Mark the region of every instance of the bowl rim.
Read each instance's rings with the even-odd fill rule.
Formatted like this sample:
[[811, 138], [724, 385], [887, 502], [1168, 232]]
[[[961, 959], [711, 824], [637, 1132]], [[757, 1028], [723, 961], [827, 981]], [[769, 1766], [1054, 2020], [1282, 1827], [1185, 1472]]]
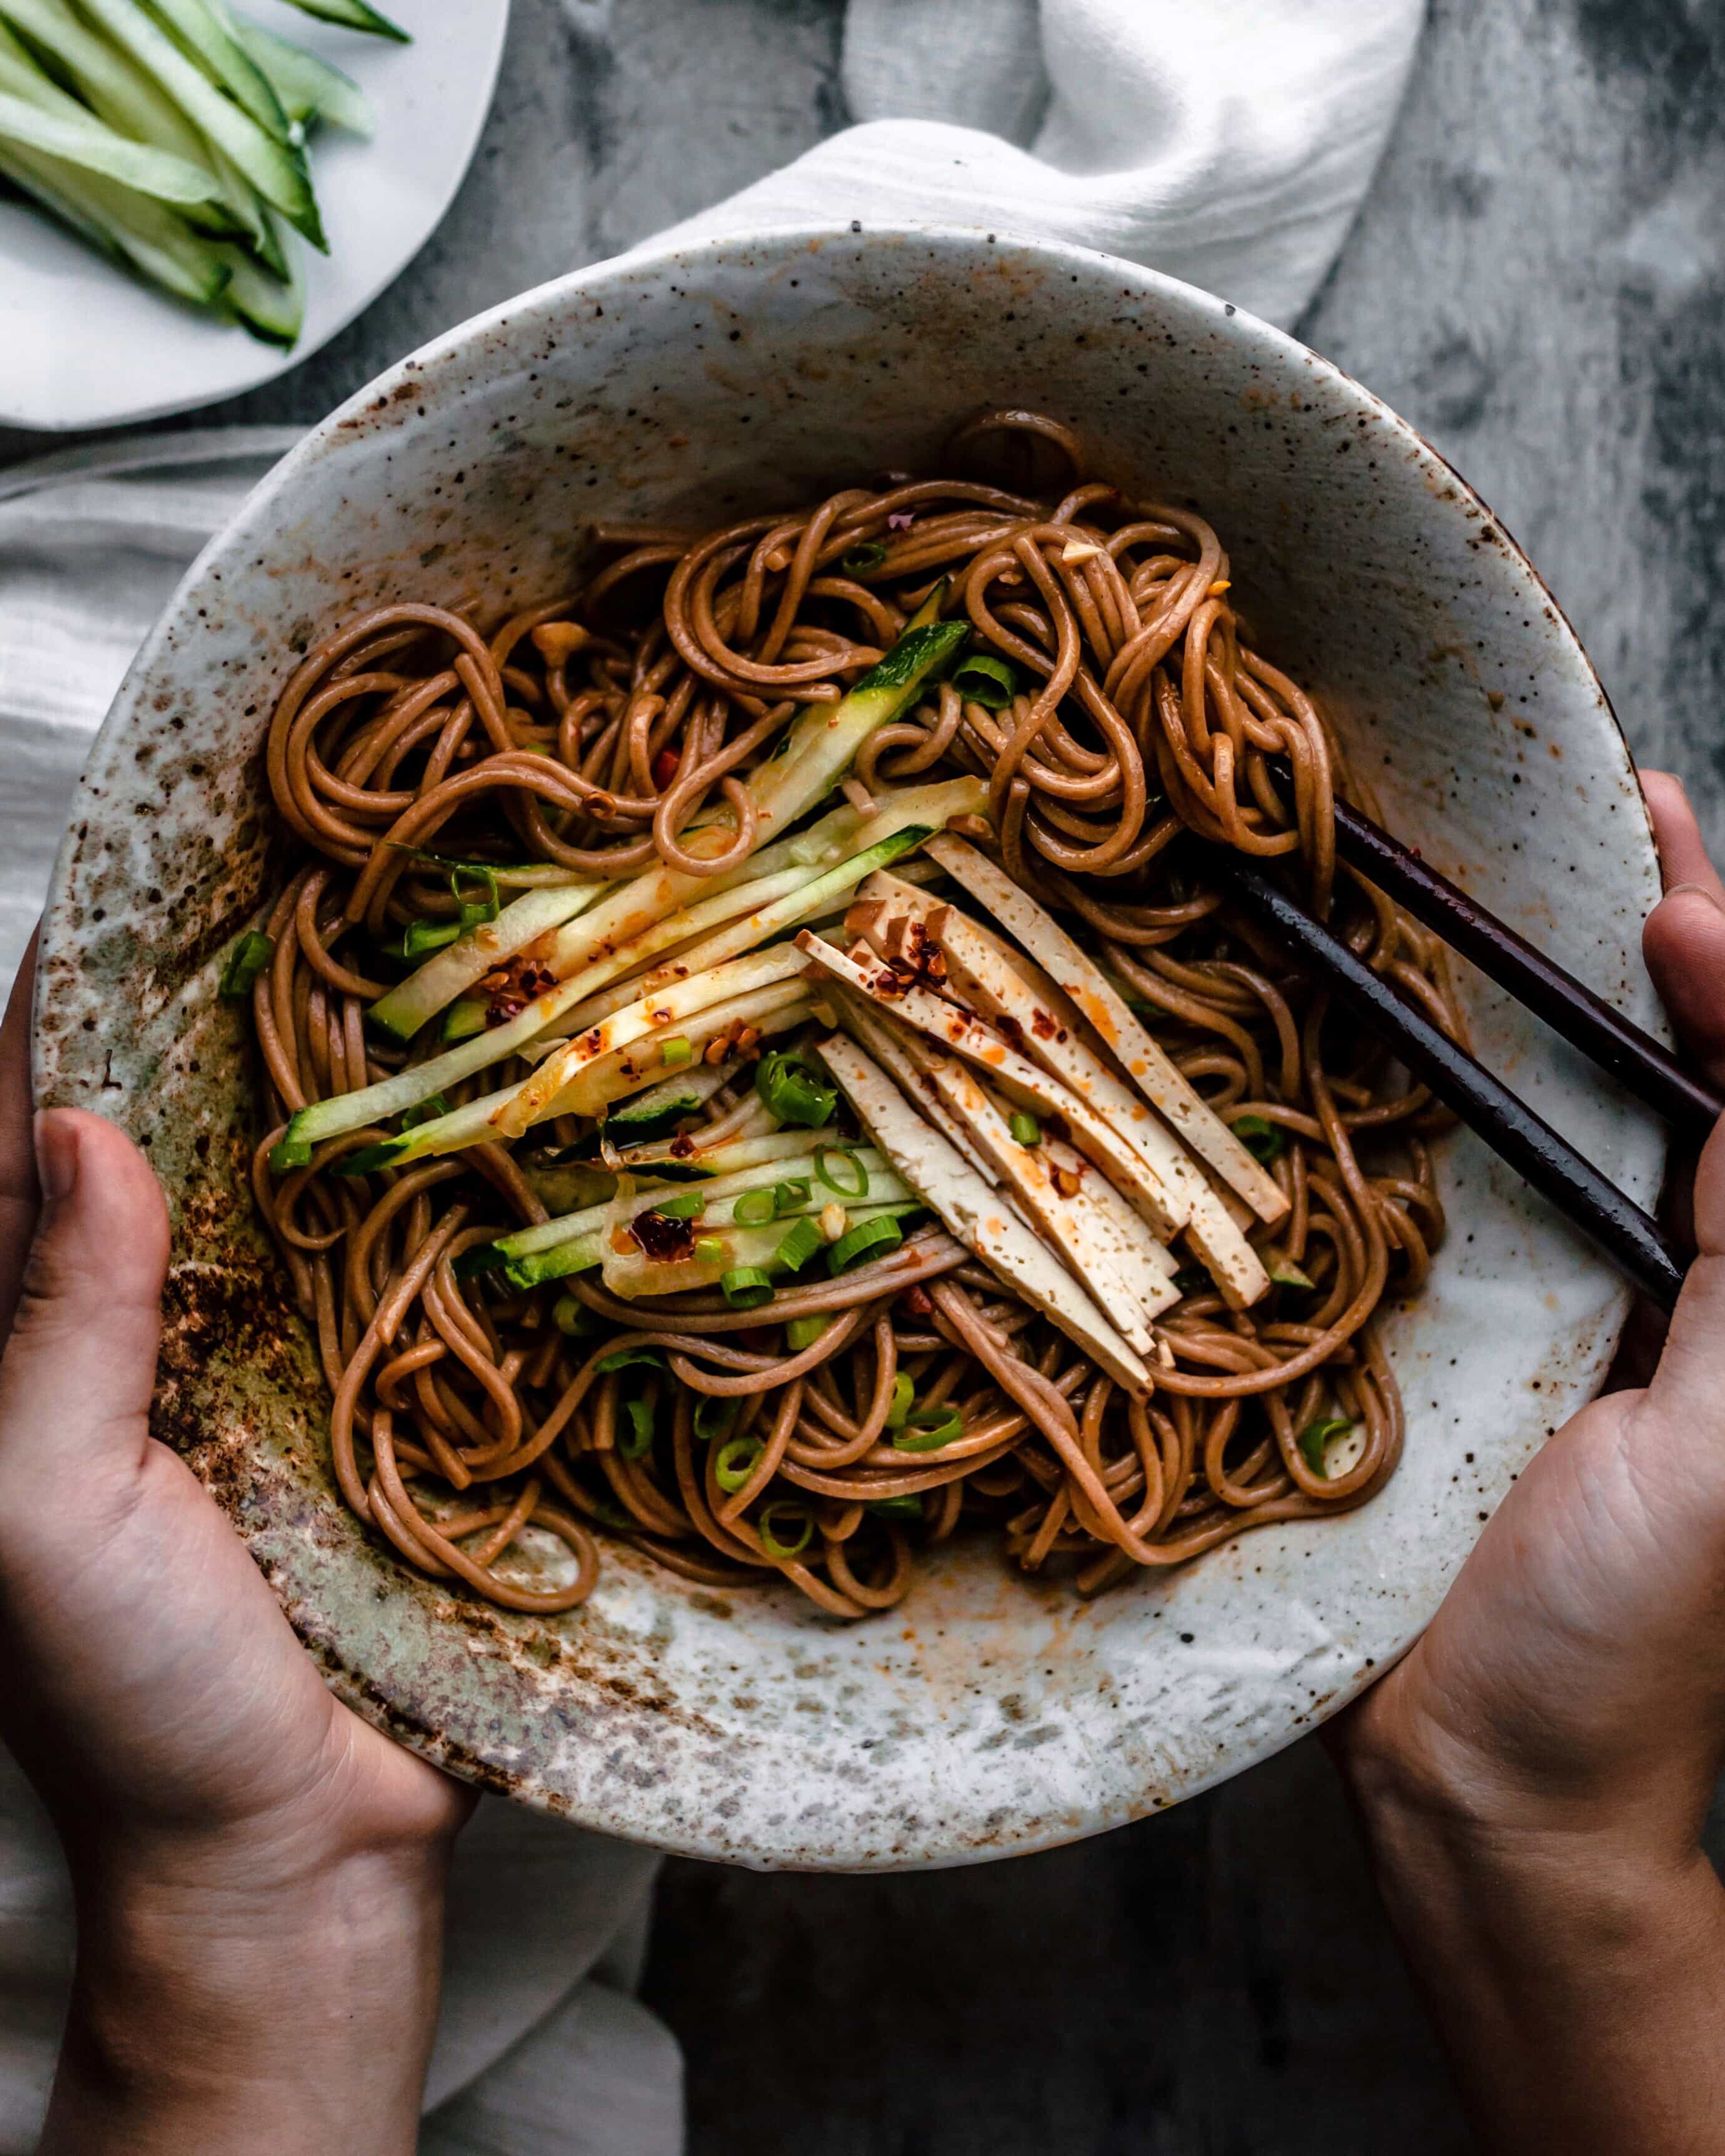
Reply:
[[[1103, 251], [963, 225], [860, 222], [845, 226], [818, 222], [717, 235], [690, 246], [647, 244], [550, 280], [430, 339], [359, 388], [316, 424], [269, 472], [193, 559], [134, 659], [92, 744], [50, 882], [42, 922], [43, 957], [75, 940], [64, 919], [86, 789], [135, 717], [139, 689], [158, 660], [187, 598], [243, 521], [254, 519], [299, 480], [350, 422], [386, 401], [393, 388], [462, 360], [495, 333], [511, 331], [510, 352], [524, 327], [551, 321], [572, 301], [675, 265], [693, 276], [704, 263], [755, 254], [748, 267], [764, 275], [793, 251], [829, 244], [929, 245], [983, 262], [996, 244], [1087, 278], [1127, 283], [1203, 328], [1246, 341], [1283, 376], [1315, 370], [1455, 487], [1456, 499], [1433, 510], [1446, 521], [1471, 506], [1502, 534], [1503, 559], [1541, 597], [1579, 687], [1591, 688], [1630, 779], [1635, 764], [1614, 706], [1574, 626], [1519, 543], [1476, 490], [1416, 429], [1353, 377], [1284, 331], [1199, 287]], [[843, 1870], [928, 1868], [1031, 1853], [1124, 1824], [1173, 1801], [1147, 1787], [1140, 1799], [1125, 1803], [1100, 1787], [1085, 1802], [1081, 1822], [997, 1837], [983, 1848], [951, 1828], [907, 1861], [882, 1849], [879, 1835], [860, 1822], [834, 1822], [832, 1850], [813, 1860], [796, 1848], [767, 1846], [743, 1858], [696, 1817], [680, 1831], [649, 1832], [617, 1822], [598, 1800], [572, 1802], [534, 1776], [510, 1788], [511, 1795], [598, 1831], [621, 1834], [682, 1856], [775, 1866]], [[398, 1711], [368, 1689], [361, 1675], [320, 1656], [321, 1667], [340, 1696], [388, 1733], [455, 1773], [496, 1785], [495, 1768], [458, 1749], [429, 1722]], [[1414, 1643], [1416, 1635], [1332, 1692], [1318, 1714], [1295, 1717], [1230, 1743], [1220, 1764], [1181, 1778], [1178, 1797], [1189, 1796], [1275, 1755], [1365, 1689]], [[1590, 1353], [1578, 1356], [1579, 1384], [1594, 1392], [1609, 1365], [1632, 1298], [1621, 1285], [1607, 1305]], [[32, 1075], [39, 1099], [54, 1093], [53, 1048], [40, 1024], [49, 967], [38, 966], [33, 1022]], [[1657, 860], [1644, 798], [1633, 788], [1640, 819], [1635, 842]]]

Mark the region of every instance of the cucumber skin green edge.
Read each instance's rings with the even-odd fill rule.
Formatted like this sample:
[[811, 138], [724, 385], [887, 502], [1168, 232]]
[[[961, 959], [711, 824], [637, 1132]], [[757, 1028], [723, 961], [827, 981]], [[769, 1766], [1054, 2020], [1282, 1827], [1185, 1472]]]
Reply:
[[413, 43], [413, 35], [362, 0], [289, 0], [289, 4], [313, 18], [406, 44]]

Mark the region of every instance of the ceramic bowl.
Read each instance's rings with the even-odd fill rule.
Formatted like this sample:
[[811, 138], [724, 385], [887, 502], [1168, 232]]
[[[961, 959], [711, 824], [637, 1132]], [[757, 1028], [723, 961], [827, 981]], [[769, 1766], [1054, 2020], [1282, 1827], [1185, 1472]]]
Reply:
[[[1659, 1024], [1638, 957], [1638, 926], [1658, 892], [1654, 850], [1625, 743], [1574, 634], [1498, 521], [1407, 425], [1320, 357], [1214, 298], [1105, 256], [946, 230], [790, 233], [629, 260], [558, 281], [457, 330], [382, 377], [309, 435], [203, 554], [136, 661], [95, 747], [59, 862], [44, 938], [36, 1041], [40, 1097], [105, 1112], [146, 1145], [172, 1196], [176, 1235], [157, 1426], [216, 1493], [336, 1689], [367, 1717], [458, 1774], [593, 1827], [701, 1856], [763, 1866], [912, 1867], [1033, 1851], [1164, 1807], [1273, 1753], [1348, 1701], [1425, 1625], [1492, 1508], [1545, 1437], [1600, 1382], [1626, 1308], [1606, 1265], [1466, 1133], [1440, 1149], [1450, 1235], [1417, 1303], [1389, 1315], [1388, 1342], [1409, 1411], [1405, 1461], [1380, 1497], [1342, 1520], [1259, 1530], [1183, 1571], [1138, 1579], [1093, 1604], [1012, 1573], [983, 1543], [938, 1553], [901, 1609], [840, 1628], [790, 1591], [715, 1594], [610, 1547], [592, 1601], [550, 1622], [482, 1608], [403, 1568], [336, 1501], [328, 1465], [325, 1387], [248, 1195], [254, 1069], [239, 1019], [215, 997], [218, 958], [280, 875], [259, 751], [272, 698], [311, 639], [360, 607], [410, 595], [508, 611], [568, 585], [589, 518], [756, 511], [894, 468], [929, 468], [955, 422], [1001, 401], [1041, 408], [1083, 428], [1104, 470], [1133, 491], [1199, 504], [1220, 529], [1260, 644], [1323, 697], [1396, 829], [1644, 1024]], [[1661, 1132], [1516, 1008], [1469, 978], [1463, 989], [1478, 1051], [1630, 1193], [1648, 1201], [1662, 1168]]]

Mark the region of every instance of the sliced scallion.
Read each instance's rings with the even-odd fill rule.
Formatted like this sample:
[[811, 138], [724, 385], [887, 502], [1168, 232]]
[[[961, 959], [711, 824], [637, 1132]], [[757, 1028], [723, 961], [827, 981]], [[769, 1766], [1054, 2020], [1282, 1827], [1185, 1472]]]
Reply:
[[801, 1353], [816, 1343], [834, 1321], [823, 1315], [793, 1317], [787, 1322], [785, 1328], [788, 1345], [794, 1353]]
[[920, 1496], [908, 1494], [865, 1502], [864, 1511], [878, 1517], [921, 1522], [925, 1516]]
[[572, 1296], [566, 1295], [558, 1297], [552, 1307], [552, 1318], [558, 1331], [568, 1337], [589, 1337], [598, 1331], [600, 1322], [593, 1312]]
[[821, 1083], [808, 1064], [783, 1051], [774, 1050], [762, 1058], [757, 1070], [756, 1091], [765, 1106], [782, 1122], [814, 1129], [829, 1122], [836, 1107], [836, 1091]]
[[914, 1401], [914, 1388], [912, 1380], [901, 1372], [895, 1377], [891, 1402], [886, 1418], [885, 1427], [891, 1431], [903, 1429]]
[[1325, 1453], [1331, 1440], [1350, 1431], [1354, 1426], [1351, 1419], [1341, 1416], [1316, 1419], [1301, 1430], [1296, 1441], [1300, 1452], [1313, 1474], [1322, 1479], [1328, 1479]]
[[659, 1369], [663, 1368], [663, 1359], [658, 1351], [642, 1346], [633, 1346], [613, 1351], [599, 1358], [593, 1367], [595, 1374], [602, 1375], [637, 1366]]
[[651, 1449], [655, 1435], [655, 1416], [652, 1404], [644, 1398], [635, 1398], [624, 1403], [625, 1428], [619, 1430], [616, 1449], [622, 1457], [633, 1460], [644, 1458]]
[[652, 1209], [665, 1218], [675, 1219], [691, 1219], [698, 1218], [705, 1209], [706, 1199], [704, 1193], [694, 1191], [674, 1197], [655, 1201]]
[[[804, 1508], [788, 1501], [778, 1500], [765, 1507], [757, 1522], [757, 1533], [763, 1553], [775, 1561], [788, 1561], [800, 1555], [808, 1547], [814, 1532], [814, 1518]], [[775, 1522], [784, 1522], [782, 1529]]]
[[1240, 1117], [1230, 1125], [1233, 1133], [1260, 1163], [1267, 1165], [1274, 1162], [1284, 1150], [1285, 1137], [1282, 1129], [1263, 1116], [1249, 1114]]
[[715, 1236], [705, 1236], [696, 1239], [692, 1255], [698, 1263], [709, 1265], [721, 1263], [725, 1254], [725, 1246], [721, 1238]]
[[828, 1254], [828, 1270], [835, 1277], [871, 1257], [884, 1255], [886, 1251], [901, 1245], [903, 1239], [897, 1221], [888, 1215], [877, 1215], [848, 1229], [830, 1248]]
[[[814, 1161], [817, 1177], [825, 1187], [846, 1199], [860, 1199], [867, 1194], [870, 1183], [867, 1168], [855, 1151], [823, 1146], [816, 1147]], [[849, 1163], [849, 1168], [844, 1175], [834, 1174], [831, 1164], [835, 1162]]]
[[809, 1204], [812, 1185], [808, 1178], [793, 1178], [774, 1184], [772, 1193], [773, 1218], [780, 1218], [801, 1210]]
[[705, 1444], [726, 1437], [737, 1419], [741, 1403], [737, 1398], [717, 1395], [702, 1395], [698, 1401], [693, 1414], [693, 1427], [695, 1436]]
[[774, 1291], [769, 1275], [758, 1266], [732, 1267], [721, 1276], [719, 1285], [727, 1303], [732, 1309], [747, 1310], [760, 1306], [773, 1299]]
[[891, 1440], [894, 1450], [919, 1453], [941, 1450], [962, 1435], [963, 1424], [957, 1409], [943, 1403], [929, 1407], [912, 1409], [904, 1425]]
[[769, 1188], [745, 1191], [735, 1199], [732, 1207], [732, 1219], [738, 1226], [757, 1227], [770, 1223], [775, 1217], [774, 1194]]
[[978, 704], [991, 711], [1002, 709], [1009, 705], [1019, 690], [1016, 677], [1009, 664], [991, 654], [978, 653], [968, 655], [954, 667], [949, 678], [963, 700]]
[[257, 978], [271, 962], [275, 947], [271, 937], [254, 929], [244, 933], [231, 948], [220, 976], [218, 993], [224, 999], [239, 1000], [249, 994]]
[[795, 1273], [823, 1247], [823, 1239], [817, 1220], [805, 1214], [793, 1222], [773, 1251], [773, 1262], [776, 1269]]
[[744, 1487], [757, 1468], [766, 1447], [760, 1438], [751, 1435], [731, 1439], [721, 1446], [714, 1461], [714, 1477], [720, 1488], [730, 1495]]
[[1026, 1111], [1020, 1111], [1014, 1112], [1009, 1119], [1009, 1132], [1014, 1142], [1027, 1147], [1039, 1145], [1041, 1136], [1040, 1124], [1034, 1116]]
[[680, 1068], [687, 1065], [693, 1060], [694, 1052], [692, 1044], [686, 1036], [671, 1036], [660, 1042], [660, 1060], [667, 1068]]

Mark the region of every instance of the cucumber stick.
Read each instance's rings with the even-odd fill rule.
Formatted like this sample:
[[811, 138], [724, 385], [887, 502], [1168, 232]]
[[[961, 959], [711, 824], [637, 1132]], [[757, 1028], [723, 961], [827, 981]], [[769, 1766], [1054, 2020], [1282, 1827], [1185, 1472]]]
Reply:
[[21, 149], [6, 151], [8, 174], [83, 234], [96, 227], [106, 249], [118, 254], [139, 273], [178, 297], [207, 306], [217, 303], [227, 288], [229, 273], [218, 247], [190, 230], [173, 212], [126, 187], [57, 160]]
[[193, 124], [224, 152], [259, 193], [321, 249], [326, 244], [305, 162], [299, 150], [277, 141], [211, 81], [166, 32], [132, 0], [84, 0], [85, 11], [149, 74]]
[[[63, 100], [64, 110], [53, 109], [44, 97], [20, 95], [12, 84], [9, 69], [0, 64], [0, 139], [13, 148], [35, 151], [116, 182], [155, 200], [171, 204], [192, 204], [213, 200], [220, 192], [211, 173], [173, 155], [132, 141], [98, 121], [68, 97]], [[43, 89], [57, 98], [61, 95], [43, 78]]]
[[292, 141], [288, 118], [269, 80], [204, 0], [142, 0], [157, 20], [166, 27], [186, 54], [218, 90], [225, 90], [274, 140], [287, 147]]
[[288, 0], [290, 3], [310, 17], [353, 29], [381, 36], [404, 44], [412, 42], [410, 34], [367, 3], [369, 0]]
[[250, 254], [236, 246], [224, 245], [218, 250], [230, 270], [229, 281], [222, 296], [223, 306], [259, 339], [289, 348], [295, 342], [304, 323], [305, 290], [296, 256], [289, 255], [289, 275], [285, 280], [262, 268]]
[[[521, 1050], [601, 985], [653, 956], [649, 938], [619, 947], [605, 964], [590, 968], [537, 998], [508, 1024], [485, 1031], [372, 1086], [307, 1106], [293, 1117], [283, 1142], [283, 1161], [307, 1159], [311, 1144], [395, 1115]], [[927, 835], [926, 827], [912, 826], [868, 849], [745, 916], [728, 935], [732, 947], [717, 952], [717, 937], [710, 941], [701, 973], [670, 985], [659, 1002], [693, 1010], [701, 1005], [687, 998], [710, 968], [736, 958], [827, 905], [839, 891], [852, 888], [875, 868], [886, 865]], [[698, 906], [665, 924], [665, 942], [679, 940], [707, 909]], [[516, 909], [512, 906], [489, 926], [495, 929]], [[721, 894], [707, 905], [723, 906], [728, 895]], [[529, 894], [517, 906], [534, 897], [565, 894]], [[539, 1092], [537, 1071], [528, 1084]], [[780, 880], [764, 879], [761, 889]]]
[[290, 122], [305, 126], [320, 119], [367, 141], [374, 133], [374, 114], [364, 91], [346, 74], [318, 56], [276, 36], [264, 26], [223, 11], [234, 36], [270, 84]]
[[372, 1028], [399, 1042], [409, 1041], [423, 1024], [487, 973], [593, 905], [608, 886], [594, 884], [533, 888], [501, 910], [495, 919], [465, 932], [371, 1006], [366, 1019]]
[[[209, 146], [175, 105], [126, 54], [89, 29], [63, 0], [0, 0], [0, 19], [23, 31], [69, 80], [96, 117], [123, 136], [179, 157], [193, 166], [212, 167]], [[246, 228], [216, 176], [220, 199], [185, 207], [182, 213], [195, 228], [218, 237], [238, 236]]]

